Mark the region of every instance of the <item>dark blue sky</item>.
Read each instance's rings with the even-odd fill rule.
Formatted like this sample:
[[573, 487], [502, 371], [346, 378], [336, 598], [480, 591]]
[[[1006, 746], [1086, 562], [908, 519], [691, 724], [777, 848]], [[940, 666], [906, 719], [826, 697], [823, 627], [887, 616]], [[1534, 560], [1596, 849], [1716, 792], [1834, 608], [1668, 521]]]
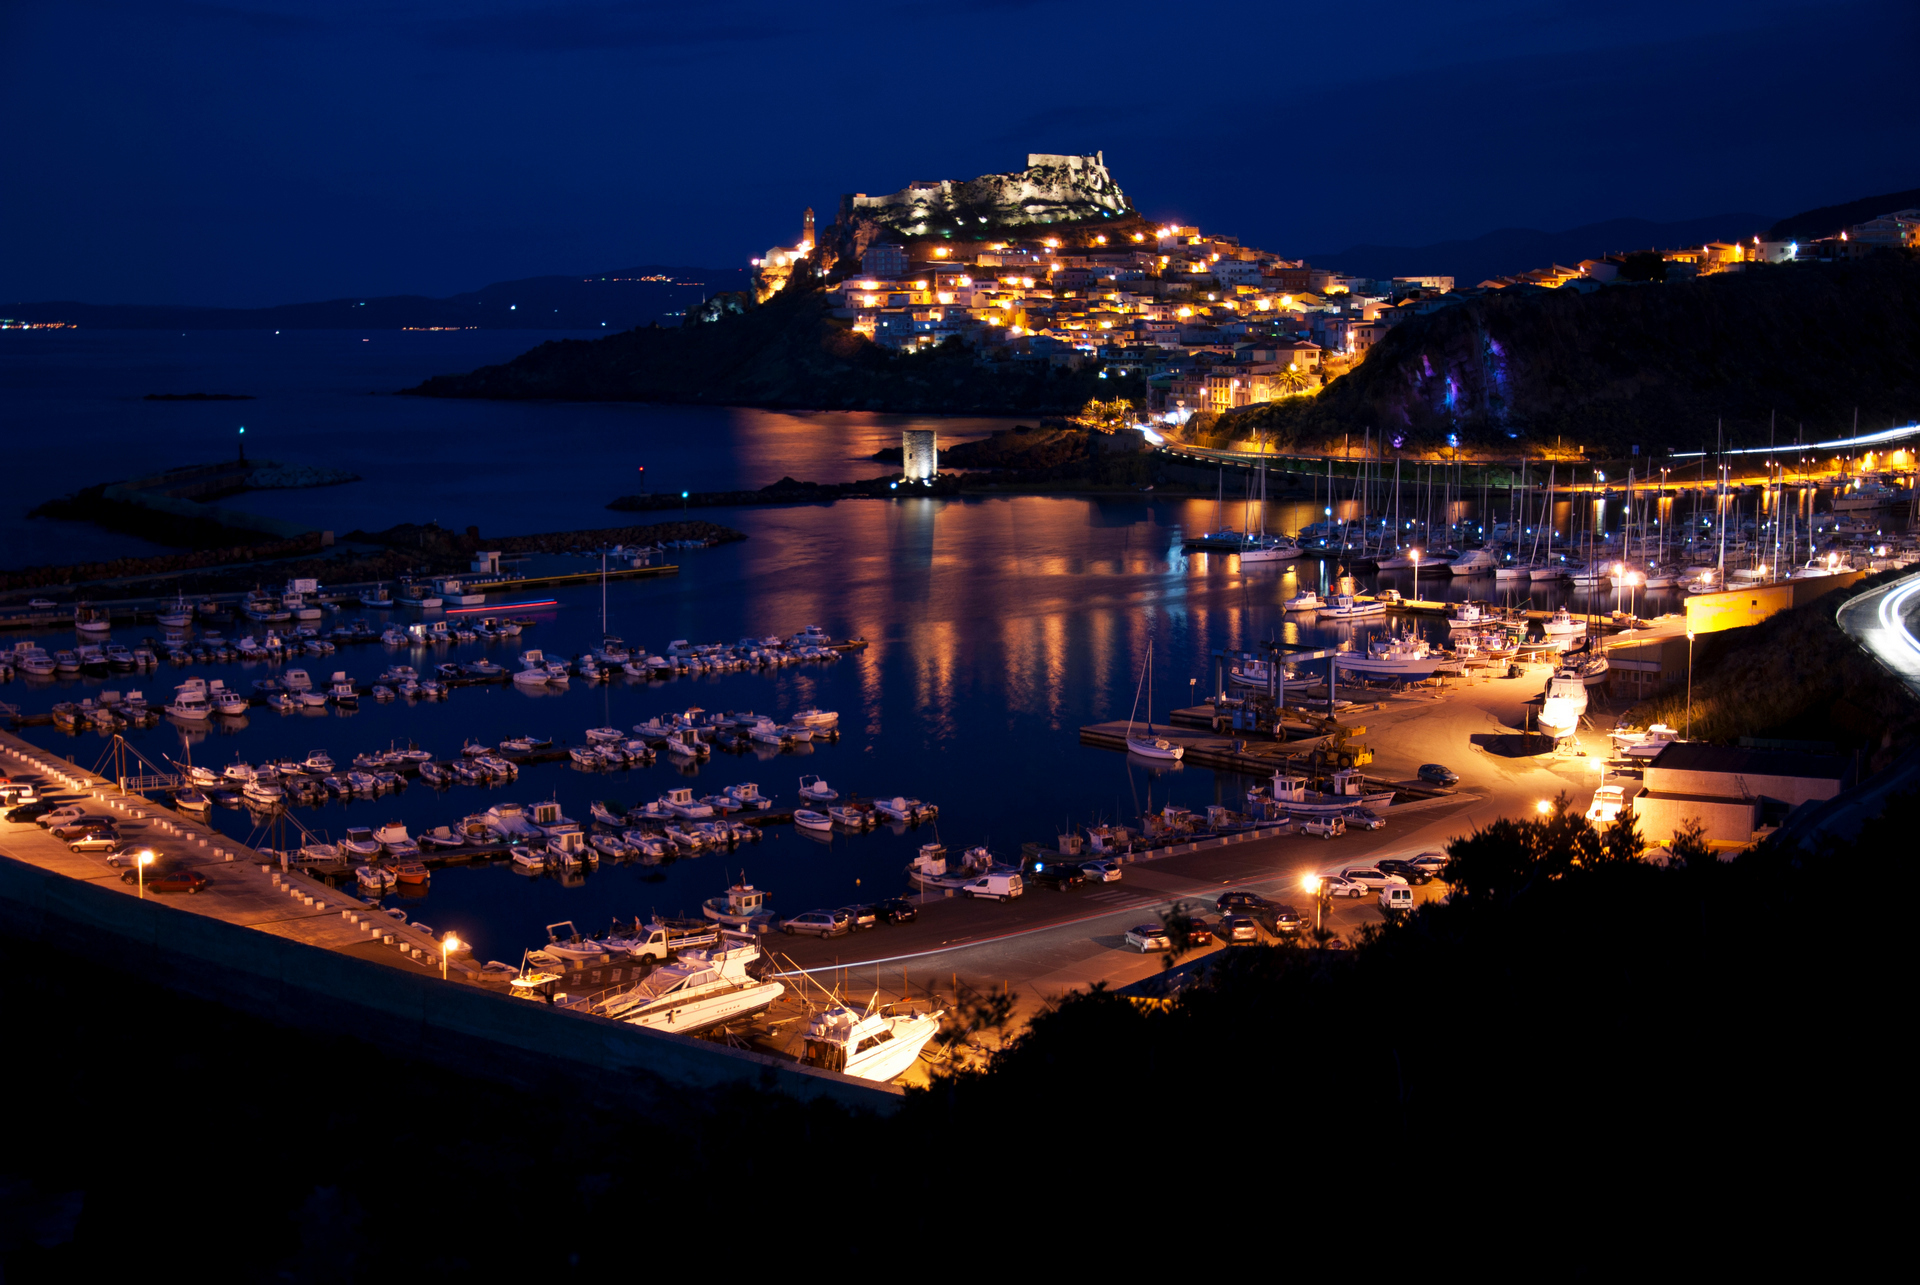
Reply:
[[1415, 245], [1515, 225], [1555, 229], [1622, 216], [1671, 220], [1735, 210], [1777, 214], [1920, 184], [1909, 102], [1920, 41], [1920, 6], [1908, 3], [1422, 1], [1315, 7], [1232, 1], [1200, 6], [954, 0], [874, 6], [495, 0], [7, 0], [1, 5], [0, 298], [255, 305], [358, 293], [449, 293], [505, 278], [654, 263], [733, 265], [797, 234], [801, 206], [830, 211], [840, 193], [1019, 167], [1027, 151], [1104, 151], [1135, 204], [1293, 254], [1336, 250], [1359, 240]]

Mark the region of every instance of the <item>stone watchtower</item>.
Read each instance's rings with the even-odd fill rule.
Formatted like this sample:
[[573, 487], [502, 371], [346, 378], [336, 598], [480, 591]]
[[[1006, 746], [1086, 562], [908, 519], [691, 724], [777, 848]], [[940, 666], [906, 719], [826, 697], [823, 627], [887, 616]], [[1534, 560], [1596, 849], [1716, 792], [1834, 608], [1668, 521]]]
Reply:
[[803, 225], [802, 243], [810, 249], [816, 245], [815, 216], [813, 209], [809, 206], [805, 211]]
[[908, 482], [932, 480], [937, 474], [937, 435], [935, 430], [927, 429], [903, 429], [903, 478]]

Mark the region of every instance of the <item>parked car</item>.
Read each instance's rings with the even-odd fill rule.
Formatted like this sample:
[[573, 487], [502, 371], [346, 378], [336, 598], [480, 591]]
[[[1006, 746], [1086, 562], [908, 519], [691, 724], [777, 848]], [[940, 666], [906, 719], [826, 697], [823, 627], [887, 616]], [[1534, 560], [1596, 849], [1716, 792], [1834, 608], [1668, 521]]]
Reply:
[[1026, 876], [1035, 883], [1061, 890], [1084, 883], [1087, 877], [1079, 865], [1068, 862], [1042, 862], [1033, 865]]
[[34, 786], [30, 783], [9, 781], [0, 785], [0, 807], [22, 806], [39, 801], [39, 796]]
[[792, 916], [781, 923], [782, 931], [790, 935], [808, 933], [824, 937], [842, 936], [851, 931], [851, 919], [844, 911], [832, 910], [816, 910]]
[[1296, 934], [1300, 930], [1304, 922], [1299, 912], [1293, 906], [1285, 904], [1274, 904], [1266, 916], [1256, 918], [1275, 936]]
[[1428, 873], [1430, 877], [1443, 877], [1449, 862], [1447, 855], [1440, 852], [1422, 852], [1408, 863]]
[[[176, 866], [167, 868], [148, 867], [143, 886], [149, 891], [167, 893], [177, 892], [198, 893], [210, 885], [211, 881], [205, 876], [189, 868]], [[123, 882], [135, 883], [140, 881], [140, 871], [137, 866], [122, 872]]]
[[68, 845], [71, 852], [110, 852], [120, 848], [122, 842], [118, 834], [110, 830], [90, 830], [81, 833], [69, 841]]
[[1188, 925], [1188, 941], [1190, 946], [1196, 947], [1213, 944], [1215, 938], [1215, 927], [1201, 915], [1192, 915]]
[[53, 801], [45, 799], [31, 803], [24, 803], [7, 810], [6, 819], [11, 822], [18, 823], [34, 822], [58, 809], [61, 805]]
[[1417, 774], [1420, 779], [1436, 784], [1449, 785], [1457, 783], [1459, 779], [1458, 774], [1440, 763], [1421, 764]]
[[1363, 808], [1355, 808], [1343, 814], [1342, 819], [1349, 829], [1357, 828], [1370, 831], [1382, 828], [1387, 824], [1385, 818]]
[[1236, 890], [1221, 894], [1216, 900], [1214, 909], [1223, 914], [1235, 912], [1249, 913], [1268, 910], [1277, 904], [1258, 894], [1244, 890]]
[[50, 827], [50, 832], [57, 838], [70, 841], [84, 834], [114, 827], [116, 819], [105, 816], [83, 816], [62, 822]]
[[1123, 876], [1123, 865], [1116, 859], [1097, 859], [1083, 862], [1080, 867], [1088, 879], [1095, 882], [1111, 882], [1120, 881]]
[[837, 913], [847, 915], [852, 930], [871, 929], [877, 925], [878, 919], [872, 906], [850, 905], [840, 908]]
[[1377, 866], [1356, 866], [1345, 868], [1339, 872], [1342, 877], [1372, 891], [1395, 884], [1404, 884], [1406, 880], [1383, 871]]
[[1245, 942], [1259, 942], [1259, 930], [1253, 919], [1247, 915], [1235, 913], [1223, 916], [1220, 921], [1218, 931], [1220, 939], [1228, 945]]
[[75, 803], [65, 803], [36, 818], [37, 823], [43, 828], [50, 828], [85, 814], [85, 807]]
[[882, 923], [907, 923], [917, 920], [917, 906], [907, 899], [896, 897], [877, 902], [870, 908], [877, 922]]
[[1379, 894], [1379, 903], [1383, 911], [1392, 912], [1407, 912], [1413, 909], [1414, 902], [1411, 888], [1404, 886], [1390, 886], [1381, 890]]
[[1138, 948], [1143, 954], [1171, 948], [1171, 940], [1164, 927], [1158, 924], [1141, 924], [1131, 929], [1124, 935], [1126, 944]]
[[1366, 895], [1369, 890], [1366, 885], [1338, 874], [1319, 876], [1319, 889], [1322, 896], [1329, 898], [1344, 896], [1357, 899]]
[[991, 872], [964, 885], [962, 890], [971, 898], [990, 897], [1003, 902], [1022, 895], [1024, 888], [1022, 877], [1017, 873]]
[[1385, 874], [1397, 876], [1410, 885], [1427, 883], [1433, 877], [1424, 869], [1407, 860], [1393, 859], [1384, 859], [1376, 862], [1377, 868]]

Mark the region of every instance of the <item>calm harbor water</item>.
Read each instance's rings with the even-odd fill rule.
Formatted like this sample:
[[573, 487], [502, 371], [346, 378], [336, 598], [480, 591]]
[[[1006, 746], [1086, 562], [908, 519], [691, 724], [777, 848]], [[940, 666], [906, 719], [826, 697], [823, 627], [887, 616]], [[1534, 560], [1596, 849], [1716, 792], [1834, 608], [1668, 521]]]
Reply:
[[[941, 805], [937, 824], [822, 840], [774, 826], [761, 843], [652, 868], [608, 863], [574, 881], [520, 875], [504, 865], [443, 870], [409, 907], [418, 919], [474, 942], [481, 958], [515, 959], [559, 919], [597, 930], [613, 915], [690, 911], [743, 872], [786, 913], [906, 892], [903, 869], [915, 846], [937, 836], [951, 848], [986, 842], [1000, 855], [1098, 818], [1134, 821], [1149, 804], [1239, 802], [1249, 781], [1201, 768], [1161, 770], [1077, 742], [1081, 724], [1128, 715], [1151, 642], [1157, 716], [1205, 691], [1211, 650], [1267, 639], [1358, 644], [1386, 625], [1333, 626], [1282, 613], [1282, 600], [1332, 571], [1312, 560], [1285, 570], [1181, 551], [1180, 532], [1214, 525], [1213, 501], [1137, 496], [1101, 500], [1026, 496], [707, 511], [750, 535], [744, 542], [675, 554], [679, 576], [610, 585], [607, 628], [652, 652], [679, 638], [721, 642], [818, 625], [872, 645], [835, 662], [652, 683], [626, 679], [533, 696], [511, 686], [459, 688], [444, 703], [363, 702], [357, 712], [275, 714], [265, 709], [191, 733], [169, 722], [128, 735], [141, 752], [215, 766], [326, 751], [344, 765], [358, 751], [411, 742], [450, 758], [468, 736], [492, 743], [522, 732], [577, 743], [588, 727], [629, 725], [687, 706], [787, 715], [808, 704], [839, 711], [841, 739], [800, 752], [717, 755], [705, 765], [588, 774], [568, 762], [527, 767], [510, 786], [437, 790], [417, 783], [395, 795], [295, 811], [308, 828], [338, 836], [346, 826], [404, 820], [416, 833], [506, 800], [554, 799], [583, 822], [593, 798], [642, 803], [693, 777], [702, 794], [748, 779], [790, 809], [800, 775], [819, 773], [844, 794], [917, 796]], [[346, 401], [338, 388], [394, 386], [458, 364], [437, 353], [404, 371], [394, 356], [345, 345], [327, 388], [244, 404], [262, 423], [275, 400], [298, 409], [310, 447], [274, 449], [276, 458], [351, 466], [368, 481], [292, 497], [339, 530], [425, 516], [500, 532], [586, 527], [621, 518], [603, 511], [611, 459], [678, 460], [699, 488], [796, 477], [872, 476], [875, 438], [897, 435], [901, 419], [609, 406], [508, 406], [375, 398], [377, 426], [323, 432], [323, 410]], [[297, 664], [321, 676], [338, 668], [367, 683], [390, 663], [430, 664], [488, 654], [510, 667], [522, 647], [575, 656], [601, 636], [598, 586], [568, 590], [517, 640], [429, 649], [365, 645]], [[247, 684], [277, 667], [241, 661], [96, 680], [12, 680], [0, 697], [30, 713], [102, 688], [141, 688], [158, 704], [188, 675]], [[94, 406], [105, 459], [118, 432], [136, 457], [169, 463], [196, 458], [197, 445], [156, 456], [138, 400], [120, 404], [121, 423]], [[35, 726], [26, 736], [92, 767], [106, 740]], [[1457, 582], [1422, 572], [1422, 596], [1491, 596], [1492, 581]], [[213, 337], [200, 337], [234, 364], [225, 391], [273, 387]], [[215, 809], [215, 823], [236, 838], [268, 842], [246, 810]], [[93, 383], [151, 384], [111, 367], [95, 381], [71, 366], [75, 403]], [[1292, 529], [1312, 517], [1304, 504], [1273, 504], [1268, 529]], [[385, 496], [407, 496], [409, 511], [369, 519]], [[985, 433], [992, 423], [931, 421], [944, 432]], [[339, 616], [382, 624], [386, 613], [346, 608]], [[1392, 573], [1379, 583], [1411, 592], [1412, 573]], [[121, 628], [113, 637], [131, 644], [152, 630]], [[72, 645], [67, 634], [37, 639], [47, 647]]]

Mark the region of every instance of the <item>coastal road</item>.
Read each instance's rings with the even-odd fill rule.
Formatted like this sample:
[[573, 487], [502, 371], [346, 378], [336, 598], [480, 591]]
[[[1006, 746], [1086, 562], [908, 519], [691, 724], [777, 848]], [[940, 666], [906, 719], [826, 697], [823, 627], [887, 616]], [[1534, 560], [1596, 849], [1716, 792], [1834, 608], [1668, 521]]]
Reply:
[[1838, 625], [1916, 692], [1920, 694], [1920, 644], [1908, 622], [1920, 609], [1920, 573], [1857, 596], [1841, 606], [1836, 616]]

